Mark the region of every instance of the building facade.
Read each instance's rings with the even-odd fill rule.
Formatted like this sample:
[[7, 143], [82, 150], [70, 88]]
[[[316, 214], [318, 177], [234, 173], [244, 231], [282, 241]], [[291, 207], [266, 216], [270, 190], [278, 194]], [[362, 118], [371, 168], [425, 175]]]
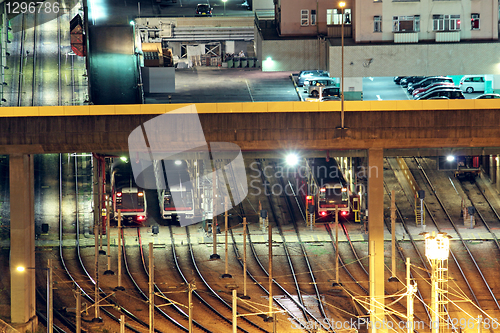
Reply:
[[344, 36], [353, 38], [354, 42], [359, 43], [381, 42], [412, 43], [423, 41], [452, 42], [478, 40], [498, 40], [499, 5], [497, 0], [402, 0], [380, 1], [353, 0], [341, 1], [346, 5], [342, 8], [339, 1], [335, 2], [324, 0], [311, 1], [293, 0], [276, 0], [275, 5], [275, 12], [278, 34], [283, 37], [294, 36], [317, 36], [336, 37], [340, 36], [339, 27], [344, 19]]

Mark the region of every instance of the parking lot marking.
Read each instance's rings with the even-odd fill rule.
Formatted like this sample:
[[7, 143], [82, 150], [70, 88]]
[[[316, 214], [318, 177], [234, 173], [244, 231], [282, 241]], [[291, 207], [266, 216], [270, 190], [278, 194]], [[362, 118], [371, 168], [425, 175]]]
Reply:
[[251, 92], [250, 89], [248, 82], [248, 80], [245, 80], [245, 82], [247, 86], [247, 88], [249, 92], [250, 97], [252, 102], [254, 102], [254, 100]]

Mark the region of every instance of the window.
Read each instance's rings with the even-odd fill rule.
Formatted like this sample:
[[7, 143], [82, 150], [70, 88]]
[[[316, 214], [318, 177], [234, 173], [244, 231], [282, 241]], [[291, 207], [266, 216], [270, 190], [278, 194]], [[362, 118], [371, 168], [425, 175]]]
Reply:
[[433, 15], [433, 30], [436, 31], [449, 31], [460, 30], [460, 15]]
[[[340, 9], [327, 9], [327, 25], [341, 25], [342, 23], [342, 10]], [[349, 25], [351, 24], [351, 9], [347, 8], [345, 9], [344, 10], [344, 24]]]
[[471, 30], [479, 30], [480, 28], [480, 14], [473, 14], [475, 13], [471, 14]]
[[381, 27], [382, 21], [381, 16], [374, 16], [374, 32], [382, 32], [382, 25]]
[[316, 10], [311, 10], [311, 25], [316, 25]]
[[419, 15], [415, 15], [413, 16], [393, 16], [393, 32], [416, 32], [420, 31], [420, 17]]
[[301, 26], [308, 26], [309, 24], [309, 10], [301, 10]]

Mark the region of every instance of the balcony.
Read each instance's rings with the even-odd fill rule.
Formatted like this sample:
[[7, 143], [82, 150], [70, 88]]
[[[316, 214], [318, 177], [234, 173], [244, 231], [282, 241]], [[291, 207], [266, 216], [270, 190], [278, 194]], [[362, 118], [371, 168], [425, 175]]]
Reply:
[[[328, 33], [328, 37], [341, 37], [341, 25], [328, 25], [327, 28]], [[344, 27], [344, 37], [347, 38], [351, 38], [352, 36], [352, 27], [349, 23], [349, 25], [345, 24]]]
[[394, 42], [397, 43], [418, 43], [418, 32], [395, 32], [394, 35]]
[[460, 42], [460, 31], [449, 31], [445, 32], [436, 32], [435, 41], [438, 42]]

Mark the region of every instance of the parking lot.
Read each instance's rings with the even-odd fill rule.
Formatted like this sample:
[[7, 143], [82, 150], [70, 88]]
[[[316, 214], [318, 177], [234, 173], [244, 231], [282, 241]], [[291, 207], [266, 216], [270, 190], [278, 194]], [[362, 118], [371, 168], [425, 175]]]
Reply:
[[[234, 69], [206, 67], [195, 67], [193, 68], [176, 70], [176, 92], [169, 94], [147, 94], [146, 99], [146, 104], [179, 103], [206, 103], [229, 102], [259, 102], [282, 101], [294, 101], [315, 99], [305, 93], [303, 87], [295, 87], [291, 75], [299, 73], [283, 72], [263, 72], [258, 68], [248, 68]], [[406, 89], [394, 83], [393, 77], [368, 77], [363, 79], [363, 100], [400, 100], [413, 99]], [[465, 99], [473, 99], [483, 93], [464, 93]]]

